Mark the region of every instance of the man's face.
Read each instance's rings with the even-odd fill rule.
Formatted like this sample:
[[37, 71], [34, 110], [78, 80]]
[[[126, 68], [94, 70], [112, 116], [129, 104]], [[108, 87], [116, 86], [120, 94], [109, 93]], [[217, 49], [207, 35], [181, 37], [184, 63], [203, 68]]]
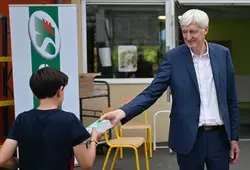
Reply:
[[182, 27], [182, 32], [185, 44], [192, 50], [197, 50], [197, 48], [201, 48], [202, 43], [204, 42], [205, 36], [206, 35], [208, 31], [208, 27], [204, 28], [202, 28], [197, 24], [190, 24], [190, 25]]

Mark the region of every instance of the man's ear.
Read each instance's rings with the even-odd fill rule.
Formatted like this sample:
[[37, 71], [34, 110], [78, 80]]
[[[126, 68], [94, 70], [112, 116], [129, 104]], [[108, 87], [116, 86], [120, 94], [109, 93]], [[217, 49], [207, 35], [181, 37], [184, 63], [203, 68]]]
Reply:
[[207, 35], [209, 28], [209, 26], [206, 26], [204, 30], [205, 30], [205, 35]]

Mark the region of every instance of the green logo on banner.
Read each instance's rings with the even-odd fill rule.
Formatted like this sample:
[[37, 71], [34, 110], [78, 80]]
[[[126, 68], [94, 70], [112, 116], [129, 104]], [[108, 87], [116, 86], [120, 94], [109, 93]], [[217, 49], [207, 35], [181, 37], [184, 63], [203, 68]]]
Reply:
[[[36, 49], [42, 53], [40, 54], [46, 58], [50, 59], [50, 57], [55, 55], [59, 50], [56, 50], [55, 41], [55, 28], [53, 27], [52, 26], [50, 22], [45, 20], [46, 19], [41, 19], [36, 16], [34, 16], [35, 23], [35, 27], [34, 29], [36, 36], [34, 42], [33, 41], [34, 45], [38, 48]], [[47, 39], [49, 41], [44, 41]], [[42, 48], [43, 47], [45, 48]]]
[[52, 17], [45, 12], [43, 11], [36, 11], [31, 15], [29, 25], [29, 33], [31, 41], [35, 49], [40, 55], [46, 59], [54, 59], [58, 54], [59, 53], [61, 44], [59, 30], [56, 23], [55, 22]]
[[[58, 7], [48, 6], [31, 6], [33, 7], [29, 7], [29, 12], [30, 16], [29, 21], [29, 35], [31, 42], [31, 52], [32, 72], [35, 72], [43, 67], [48, 66], [53, 67], [59, 70], [60, 70], [60, 55], [61, 41], [58, 23]], [[35, 107], [37, 107], [39, 103], [38, 102], [34, 97], [34, 103]]]

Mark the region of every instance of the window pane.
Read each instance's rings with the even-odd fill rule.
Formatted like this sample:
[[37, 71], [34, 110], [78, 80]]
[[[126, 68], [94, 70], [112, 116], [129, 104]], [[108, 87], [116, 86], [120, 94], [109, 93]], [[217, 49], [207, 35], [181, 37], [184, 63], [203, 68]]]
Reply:
[[161, 16], [165, 16], [165, 9], [164, 5], [160, 6], [153, 5], [151, 6], [133, 5], [129, 6], [121, 5], [87, 5], [87, 48], [88, 72], [102, 72], [102, 78], [152, 78], [156, 73], [165, 53], [165, 20], [157, 19]]

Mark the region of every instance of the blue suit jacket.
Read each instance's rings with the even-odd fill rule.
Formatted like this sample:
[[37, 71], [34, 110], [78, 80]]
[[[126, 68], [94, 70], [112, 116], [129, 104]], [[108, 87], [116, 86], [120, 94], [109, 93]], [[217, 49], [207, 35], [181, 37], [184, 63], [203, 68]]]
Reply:
[[[201, 103], [197, 80], [192, 58], [189, 48], [185, 44], [173, 49], [166, 53], [166, 56], [163, 62], [159, 68], [159, 71], [150, 85], [131, 102], [121, 108], [126, 113], [126, 117], [120, 121], [123, 124], [130, 120], [134, 117], [141, 113], [155, 103], [158, 98], [164, 93], [166, 89], [170, 86], [173, 100], [170, 118], [169, 146], [175, 151], [179, 153], [186, 154], [190, 152], [195, 142], [198, 128], [200, 109], [200, 103]], [[219, 107], [229, 140], [238, 140], [238, 130], [239, 122], [238, 107], [236, 87], [234, 74], [234, 70], [230, 53], [228, 49], [222, 46], [208, 42], [210, 59], [217, 95]]]

